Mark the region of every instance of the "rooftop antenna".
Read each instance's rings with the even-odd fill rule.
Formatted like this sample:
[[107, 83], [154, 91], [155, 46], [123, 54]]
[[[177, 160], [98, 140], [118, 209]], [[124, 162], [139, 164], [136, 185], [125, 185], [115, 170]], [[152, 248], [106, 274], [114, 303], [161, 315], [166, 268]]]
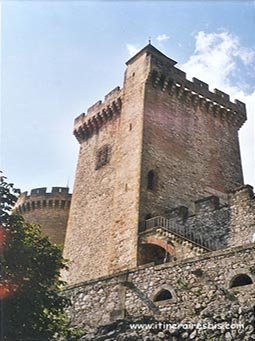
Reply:
[[148, 41], [149, 44], [151, 44], [151, 36], [149, 36]]

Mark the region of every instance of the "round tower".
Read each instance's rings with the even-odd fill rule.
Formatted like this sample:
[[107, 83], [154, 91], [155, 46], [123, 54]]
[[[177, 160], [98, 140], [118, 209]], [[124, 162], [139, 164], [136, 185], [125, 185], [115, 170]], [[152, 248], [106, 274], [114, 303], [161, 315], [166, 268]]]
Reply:
[[64, 244], [66, 230], [72, 194], [69, 193], [69, 188], [63, 187], [52, 187], [51, 192], [47, 193], [47, 188], [45, 187], [41, 188], [32, 189], [29, 195], [27, 191], [21, 194], [15, 206], [16, 212], [23, 216], [26, 222], [33, 224], [39, 224], [44, 234], [50, 237], [51, 241], [58, 244]]

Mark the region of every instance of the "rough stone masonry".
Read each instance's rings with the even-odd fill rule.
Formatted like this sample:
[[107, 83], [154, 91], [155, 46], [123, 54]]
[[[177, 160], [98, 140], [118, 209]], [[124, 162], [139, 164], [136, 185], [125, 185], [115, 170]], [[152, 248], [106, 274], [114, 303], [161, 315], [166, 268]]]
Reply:
[[228, 95], [219, 90], [210, 92], [207, 84], [195, 78], [191, 81], [186, 79], [185, 73], [175, 67], [176, 62], [166, 56], [149, 44], [128, 61], [122, 89], [118, 87], [105, 96], [104, 102], [99, 101], [75, 120], [74, 133], [80, 145], [80, 149], [64, 252], [65, 257], [70, 259], [70, 270], [64, 275], [70, 285], [66, 291], [72, 303], [69, 313], [73, 324], [85, 329], [84, 340], [254, 340], [254, 280], [255, 202], [253, 188], [243, 184], [243, 179], [238, 136], [238, 131], [246, 119], [245, 105], [239, 101], [231, 102]]
[[[145, 221], [159, 216], [165, 218], [171, 217], [172, 211], [182, 205], [190, 217], [194, 214], [198, 201], [210, 196], [219, 197], [219, 205], [227, 204], [227, 193], [243, 185], [243, 180], [238, 137], [238, 130], [246, 119], [245, 105], [241, 101], [230, 102], [228, 95], [217, 89], [213, 92], [209, 91], [207, 84], [195, 78], [191, 81], [187, 80], [184, 72], [175, 67], [176, 62], [166, 56], [149, 44], [126, 63], [123, 88], [117, 87], [105, 96], [104, 102], [99, 101], [82, 114], [75, 119], [74, 133], [80, 145], [80, 149], [64, 250], [64, 256], [70, 260], [69, 272], [64, 275], [70, 285], [132, 268], [144, 262], [144, 254], [153, 255], [157, 258], [164, 258], [162, 254], [169, 249], [154, 242], [146, 243], [145, 238], [140, 244], [140, 234], [143, 230]], [[179, 228], [176, 233], [199, 246], [198, 236], [210, 244], [206, 229], [202, 233], [199, 225], [195, 224], [190, 231], [186, 230], [181, 233]], [[223, 234], [231, 234], [232, 225], [227, 224], [223, 232], [216, 226], [211, 229], [218, 244], [223, 246], [229, 238]], [[152, 226], [169, 229], [169, 226]]]
[[187, 80], [184, 72], [175, 67], [176, 63], [149, 44], [128, 61], [122, 88], [117, 87], [104, 97], [104, 101], [99, 101], [75, 119], [74, 134], [80, 145], [80, 149], [64, 247], [64, 257], [69, 259], [69, 271], [62, 274], [68, 283], [65, 294], [71, 299], [72, 305], [68, 312], [74, 325], [84, 328], [85, 333], [81, 340], [115, 341], [149, 340], [254, 340], [255, 264], [255, 200], [252, 187], [243, 183], [243, 179], [238, 136], [238, 131], [246, 119], [245, 104], [237, 100], [231, 102], [228, 94], [216, 89], [212, 93], [207, 84], [195, 78], [191, 81]]
[[[86, 333], [83, 340], [164, 340], [241, 340], [254, 340], [254, 303], [255, 295], [254, 284], [246, 285], [233, 287], [234, 280], [240, 276], [248, 276], [253, 284], [255, 279], [255, 270], [254, 263], [255, 247], [253, 243], [248, 245], [217, 251], [183, 261], [164, 264], [156, 266], [152, 264], [143, 266], [114, 275], [101, 278], [72, 286], [66, 291], [72, 302], [72, 307], [69, 313], [73, 322], [85, 329]], [[169, 291], [171, 294], [167, 299], [157, 300], [157, 294], [163, 290]], [[159, 327], [159, 322], [169, 325], [166, 329]], [[224, 326], [224, 324], [232, 327], [217, 329], [216, 326]], [[174, 328], [174, 324], [180, 324], [180, 328]], [[211, 326], [211, 329], [206, 329], [201, 326]], [[146, 328], [138, 329], [139, 325]], [[131, 329], [134, 324], [137, 329]], [[186, 325], [191, 326], [186, 329]], [[152, 328], [148, 329], [151, 324]]]
[[36, 188], [31, 190], [31, 193], [25, 192], [20, 195], [15, 206], [17, 213], [21, 214], [28, 223], [35, 224], [39, 224], [44, 234], [50, 237], [50, 240], [55, 243], [63, 245], [64, 243], [71, 200], [71, 195], [68, 188], [64, 187], [53, 187], [51, 192], [47, 192], [47, 188], [43, 187], [44, 188]]

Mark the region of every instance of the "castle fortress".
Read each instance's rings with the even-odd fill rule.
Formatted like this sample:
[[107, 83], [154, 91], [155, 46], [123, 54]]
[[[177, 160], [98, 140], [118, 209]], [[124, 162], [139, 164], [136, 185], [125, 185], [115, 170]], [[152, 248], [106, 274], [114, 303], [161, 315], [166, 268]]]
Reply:
[[[64, 256], [70, 260], [70, 268], [66, 278], [70, 284], [74, 284], [114, 273], [152, 262], [163, 263], [165, 258], [170, 260], [187, 258], [221, 248], [238, 245], [251, 242], [254, 228], [248, 213], [250, 206], [254, 204], [251, 187], [243, 187], [243, 180], [238, 137], [238, 130], [246, 119], [246, 107], [241, 101], [230, 102], [228, 95], [217, 89], [213, 93], [209, 91], [207, 84], [197, 79], [187, 80], [184, 72], [175, 67], [176, 63], [149, 44], [127, 62], [123, 89], [118, 87], [105, 96], [104, 102], [98, 102], [74, 120], [74, 134], [80, 144], [80, 149], [64, 252]], [[242, 214], [238, 205], [246, 200], [247, 207], [242, 207]], [[243, 219], [248, 219], [247, 227], [243, 223]], [[237, 225], [240, 218], [243, 226]], [[238, 202], [237, 197], [244, 198]], [[228, 194], [232, 192], [228, 201]]]
[[[128, 61], [124, 77], [123, 88], [117, 87], [106, 95], [103, 102], [99, 101], [74, 120], [74, 134], [80, 145], [79, 155], [64, 247], [64, 257], [69, 259], [69, 271], [62, 275], [69, 285], [66, 291], [73, 304], [69, 312], [74, 324], [94, 328], [122, 318], [148, 316], [179, 321], [186, 319], [206, 319], [213, 323], [217, 321], [244, 321], [244, 330], [234, 336], [226, 330], [212, 336], [216, 340], [252, 340], [254, 318], [255, 282], [254, 254], [255, 248], [255, 201], [252, 187], [243, 183], [243, 178], [239, 146], [238, 131], [246, 119], [245, 104], [237, 100], [231, 102], [228, 94], [216, 89], [211, 93], [207, 84], [195, 78], [191, 81], [187, 80], [184, 72], [175, 67], [176, 63], [149, 44]], [[190, 330], [186, 339], [205, 340], [198, 332]], [[181, 330], [176, 340], [185, 339]], [[96, 340], [95, 335], [87, 339]]]
[[16, 212], [22, 215], [26, 221], [32, 224], [39, 224], [42, 230], [42, 232], [50, 238], [52, 242], [59, 244], [64, 244], [66, 230], [71, 200], [71, 195], [68, 188], [64, 187], [53, 187], [51, 192], [47, 192], [47, 188], [36, 188], [31, 190], [31, 193], [25, 192], [21, 194], [15, 206]]

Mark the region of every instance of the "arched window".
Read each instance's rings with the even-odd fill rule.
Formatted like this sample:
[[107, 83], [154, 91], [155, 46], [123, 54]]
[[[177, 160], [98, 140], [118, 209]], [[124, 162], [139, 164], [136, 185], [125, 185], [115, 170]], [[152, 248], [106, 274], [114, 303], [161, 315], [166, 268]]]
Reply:
[[150, 190], [154, 190], [155, 188], [155, 174], [153, 170], [150, 170], [147, 175], [147, 189]]
[[230, 288], [231, 288], [242, 286], [249, 285], [253, 283], [253, 282], [250, 276], [249, 276], [245, 274], [240, 274], [236, 276], [231, 280], [230, 284]]
[[173, 297], [170, 291], [166, 289], [161, 289], [154, 297], [153, 301], [156, 302], [168, 300], [172, 299]]

